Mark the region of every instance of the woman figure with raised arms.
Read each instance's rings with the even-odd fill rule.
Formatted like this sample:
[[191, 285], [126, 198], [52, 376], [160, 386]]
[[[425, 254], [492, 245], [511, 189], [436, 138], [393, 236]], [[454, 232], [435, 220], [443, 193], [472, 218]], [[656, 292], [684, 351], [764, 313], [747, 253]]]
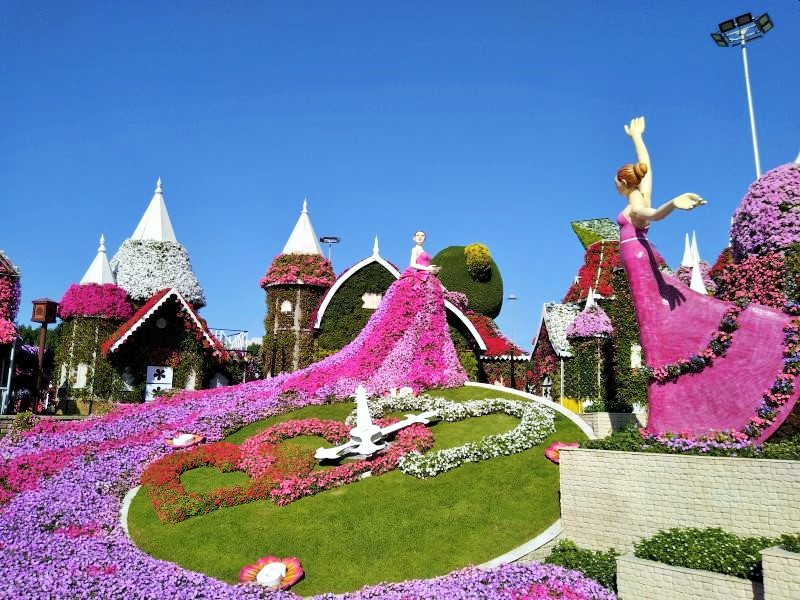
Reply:
[[[651, 381], [648, 388], [648, 429], [650, 433], [685, 432], [698, 436], [711, 431], [734, 430], [739, 435], [763, 441], [776, 431], [792, 411], [799, 394], [797, 388], [780, 407], [764, 403], [783, 365], [784, 329], [790, 317], [777, 310], [753, 304], [738, 315], [731, 343], [724, 355], [714, 358], [712, 364], [695, 372], [688, 372], [664, 382]], [[675, 278], [659, 271], [656, 251], [646, 237], [650, 223], [664, 218], [676, 209], [691, 210], [706, 203], [701, 197], [692, 193], [684, 193], [655, 208], [651, 206], [652, 164], [643, 139], [645, 120], [640, 116], [623, 128], [633, 143], [639, 163], [623, 165], [614, 179], [618, 191], [628, 202], [616, 220], [620, 228], [620, 258], [627, 274], [640, 331], [640, 339], [647, 366], [655, 369], [707, 354], [710, 341], [720, 329], [723, 316], [735, 305], [693, 291]]]

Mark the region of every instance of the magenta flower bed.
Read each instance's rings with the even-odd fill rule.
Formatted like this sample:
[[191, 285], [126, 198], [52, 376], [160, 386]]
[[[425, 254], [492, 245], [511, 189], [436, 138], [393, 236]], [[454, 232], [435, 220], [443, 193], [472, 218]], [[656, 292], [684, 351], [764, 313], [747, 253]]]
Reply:
[[59, 305], [58, 316], [62, 319], [67, 319], [71, 317], [96, 317], [122, 321], [128, 319], [133, 313], [133, 308], [124, 289], [114, 284], [72, 284], [65, 293]]

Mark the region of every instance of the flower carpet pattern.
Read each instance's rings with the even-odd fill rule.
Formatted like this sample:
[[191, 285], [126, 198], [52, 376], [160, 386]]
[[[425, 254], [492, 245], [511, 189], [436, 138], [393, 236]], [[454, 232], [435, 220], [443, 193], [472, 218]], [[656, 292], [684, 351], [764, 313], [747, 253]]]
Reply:
[[[293, 592], [269, 592], [251, 584], [232, 585], [154, 558], [137, 549], [125, 532], [120, 521], [121, 502], [127, 491], [139, 484], [146, 469], [164, 456], [195, 453], [169, 448], [163, 441], [178, 431], [204, 436], [207, 445], [199, 446], [207, 459], [232, 463], [236, 455], [227, 456], [221, 441], [228, 433], [260, 420], [352, 394], [359, 382], [375, 395], [406, 384], [414, 388], [461, 385], [466, 378], [448, 337], [440, 284], [434, 277], [421, 286], [407, 278], [392, 286], [365, 329], [344, 351], [298, 372], [231, 387], [186, 392], [140, 405], [122, 405], [106, 416], [71, 422], [43, 421], [18, 438], [7, 437], [0, 442], [0, 540], [4, 560], [0, 562], [0, 597], [29, 598], [298, 598]], [[484, 597], [497, 597], [496, 590], [525, 592], [548, 576], [543, 567], [536, 565], [503, 568], [488, 571], [464, 570], [436, 580], [373, 587], [361, 597], [408, 597], [415, 590], [435, 590], [419, 597], [454, 597], [450, 592], [457, 589], [462, 597], [482, 597], [471, 590], [486, 590]], [[571, 587], [583, 585], [584, 580], [570, 571], [558, 572]], [[610, 598], [605, 591], [592, 592], [591, 598]]]

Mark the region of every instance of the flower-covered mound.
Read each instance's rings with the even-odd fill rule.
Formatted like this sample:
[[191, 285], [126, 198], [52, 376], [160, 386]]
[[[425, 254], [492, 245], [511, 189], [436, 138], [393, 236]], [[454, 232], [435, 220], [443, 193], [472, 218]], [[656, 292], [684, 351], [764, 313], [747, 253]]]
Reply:
[[785, 249], [792, 244], [800, 241], [800, 164], [787, 164], [768, 171], [752, 184], [734, 213], [730, 234], [734, 258], [738, 261], [751, 254], [764, 255]]
[[127, 239], [121, 246], [110, 263], [118, 285], [126, 290], [131, 298], [136, 302], [144, 302], [155, 293], [165, 288], [177, 288], [190, 303], [198, 309], [206, 304], [204, 292], [192, 269], [189, 257], [185, 249], [178, 242], [150, 240], [135, 240]]
[[67, 290], [59, 303], [58, 316], [62, 319], [67, 319], [73, 317], [95, 317], [119, 321], [123, 321], [129, 318], [133, 313], [133, 309], [127, 297], [127, 292], [122, 288], [114, 284], [103, 284], [89, 283], [87, 284], [72, 284]]

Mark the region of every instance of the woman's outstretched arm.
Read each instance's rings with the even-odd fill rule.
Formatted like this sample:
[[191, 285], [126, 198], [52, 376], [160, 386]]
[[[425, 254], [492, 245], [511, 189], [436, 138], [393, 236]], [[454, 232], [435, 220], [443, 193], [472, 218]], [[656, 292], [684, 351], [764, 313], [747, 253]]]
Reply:
[[649, 204], [651, 200], [652, 188], [652, 166], [649, 154], [643, 140], [643, 135], [645, 128], [645, 122], [644, 117], [639, 117], [631, 120], [630, 124], [624, 126], [626, 134], [630, 136], [633, 142], [637, 156], [637, 161], [647, 165], [647, 172], [640, 183], [639, 188], [645, 200]]
[[645, 203], [639, 191], [635, 191], [630, 194], [631, 216], [640, 222], [640, 223], [633, 223], [638, 226], [642, 221], [653, 221], [662, 220], [671, 213], [674, 209], [690, 210], [707, 203], [699, 195], [692, 193], [685, 193], [680, 195], [665, 203], [657, 208], [652, 208]]

